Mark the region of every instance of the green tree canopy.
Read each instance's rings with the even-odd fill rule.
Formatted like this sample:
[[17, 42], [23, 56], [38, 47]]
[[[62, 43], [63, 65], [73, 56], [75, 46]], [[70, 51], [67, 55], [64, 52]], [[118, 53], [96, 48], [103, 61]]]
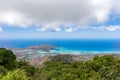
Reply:
[[4, 48], [0, 48], [0, 65], [3, 66], [9, 70], [13, 69], [14, 68], [13, 64], [14, 66], [14, 62], [16, 59], [16, 54], [15, 56], [11, 50], [7, 50]]

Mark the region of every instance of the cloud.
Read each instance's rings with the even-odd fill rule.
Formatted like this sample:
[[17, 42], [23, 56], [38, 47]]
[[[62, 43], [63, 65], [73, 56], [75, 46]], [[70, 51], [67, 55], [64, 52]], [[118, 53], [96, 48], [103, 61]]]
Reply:
[[111, 25], [107, 26], [102, 26], [96, 27], [92, 27], [92, 29], [102, 31], [106, 30], [111, 31], [115, 31], [120, 30], [120, 25], [116, 25], [112, 26], [114, 25]]
[[120, 30], [120, 26], [110, 26], [105, 28], [108, 29], [106, 30], [113, 31]]
[[[0, 0], [0, 24], [14, 25], [17, 26], [25, 28], [30, 26], [31, 25], [40, 26], [39, 31], [52, 30], [57, 31], [61, 31], [61, 28], [59, 27], [61, 24], [66, 25], [71, 24], [75, 24], [81, 26], [89, 25], [93, 23], [103, 23], [109, 19], [109, 15], [111, 14], [111, 11], [117, 12], [116, 13], [120, 11], [120, 7], [119, 5], [120, 1], [118, 0], [48, 0], [50, 1], [46, 0]], [[72, 29], [71, 28], [66, 31], [72, 31]], [[57, 21], [57, 25], [56, 23]]]
[[11, 25], [15, 26], [19, 26], [24, 28], [30, 26], [28, 25], [32, 24], [33, 21], [28, 19], [28, 17], [27, 19], [25, 15], [24, 17], [24, 15], [12, 10], [7, 10], [9, 11], [1, 12], [0, 13], [0, 24], [6, 24], [11, 26]]
[[43, 27], [38, 28], [38, 31], [44, 31], [49, 30], [54, 32], [58, 32], [62, 30], [61, 29], [58, 23], [56, 22], [49, 24], [45, 24], [41, 26]]
[[0, 26], [0, 33], [3, 32], [2, 28]]
[[65, 30], [67, 32], [73, 32], [77, 30], [77, 28], [76, 28], [71, 27]]

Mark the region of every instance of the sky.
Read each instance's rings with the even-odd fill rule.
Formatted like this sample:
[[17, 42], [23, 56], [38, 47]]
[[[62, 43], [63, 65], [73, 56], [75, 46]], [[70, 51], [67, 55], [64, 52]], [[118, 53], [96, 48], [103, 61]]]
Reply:
[[70, 39], [68, 38], [75, 39], [120, 39], [120, 0], [0, 0], [0, 39], [48, 39], [57, 39], [55, 38], [64, 39]]

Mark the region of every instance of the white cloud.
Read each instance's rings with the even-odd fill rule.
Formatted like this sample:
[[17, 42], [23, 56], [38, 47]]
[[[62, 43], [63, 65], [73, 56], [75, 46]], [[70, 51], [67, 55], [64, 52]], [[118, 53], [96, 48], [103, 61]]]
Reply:
[[76, 28], [71, 27], [65, 30], [67, 32], [73, 32], [77, 30], [77, 26]]
[[3, 32], [2, 28], [0, 26], [0, 33]]
[[106, 30], [111, 31], [115, 31], [120, 30], [120, 25], [113, 25], [115, 26], [110, 25], [108, 26], [102, 26], [96, 27], [92, 27], [92, 29], [102, 31]]
[[54, 22], [50, 24], [45, 24], [41, 26], [43, 27], [38, 28], [38, 31], [43, 31], [48, 30], [57, 32], [61, 31], [61, 29], [58, 23], [56, 22]]
[[31, 24], [32, 24], [33, 21], [26, 18], [27, 17], [15, 11], [11, 10], [3, 12], [0, 12], [0, 23], [3, 24], [14, 25], [19, 26], [25, 28], [23, 27], [27, 27]]
[[120, 30], [120, 26], [110, 26], [106, 28], [107, 30], [112, 31]]
[[[120, 11], [120, 7], [119, 5], [120, 1], [118, 0], [0, 0], [0, 24], [15, 25], [15, 26], [24, 27], [24, 28], [27, 27], [32, 24], [39, 26], [40, 26], [39, 32], [40, 31], [50, 30], [61, 31], [60, 27], [60, 24], [66, 25], [67, 24], [74, 24], [82, 26], [88, 25], [95, 22], [100, 23], [102, 23], [108, 20], [109, 16], [109, 15], [113, 9], [117, 12]], [[71, 28], [67, 30], [69, 31], [72, 30]], [[56, 23], [57, 21], [57, 25]], [[42, 25], [44, 26], [41, 26]]]

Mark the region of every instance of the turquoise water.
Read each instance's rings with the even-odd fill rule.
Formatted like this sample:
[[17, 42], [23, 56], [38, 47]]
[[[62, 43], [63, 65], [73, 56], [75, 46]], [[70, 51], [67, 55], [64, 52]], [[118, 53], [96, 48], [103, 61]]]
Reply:
[[14, 40], [16, 39], [12, 40], [0, 40], [0, 47], [11, 48], [26, 48], [30, 46], [34, 46], [44, 44], [50, 44], [55, 46], [59, 46], [60, 48], [53, 50], [51, 50], [51, 52], [58, 53], [64, 53], [68, 54], [70, 53], [74, 54], [87, 53], [85, 52], [90, 53], [119, 53], [120, 51], [120, 40], [101, 40], [103, 39], [99, 40], [95, 40], [79, 39], [27, 39], [21, 40], [23, 39], [19, 40], [21, 39], [17, 40], [18, 39]]

